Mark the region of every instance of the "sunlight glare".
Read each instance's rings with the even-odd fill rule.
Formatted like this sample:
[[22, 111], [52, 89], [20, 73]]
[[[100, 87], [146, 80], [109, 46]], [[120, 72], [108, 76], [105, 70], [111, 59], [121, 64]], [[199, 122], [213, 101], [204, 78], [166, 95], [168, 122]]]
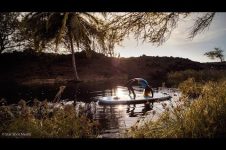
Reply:
[[116, 96], [121, 97], [124, 95], [124, 94], [121, 88], [119, 87], [117, 87], [116, 90]]
[[118, 105], [118, 109], [119, 111], [123, 110], [123, 106], [122, 105]]

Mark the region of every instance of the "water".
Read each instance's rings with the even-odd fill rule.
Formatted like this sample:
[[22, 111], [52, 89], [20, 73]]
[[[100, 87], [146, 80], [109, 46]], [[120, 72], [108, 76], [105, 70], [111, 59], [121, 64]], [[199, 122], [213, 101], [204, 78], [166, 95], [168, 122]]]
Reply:
[[[98, 105], [98, 98], [104, 96], [117, 96], [128, 95], [128, 91], [126, 87], [122, 86], [122, 83], [112, 82], [89, 82], [91, 83], [67, 84], [66, 88], [62, 95], [61, 99], [66, 102], [72, 102], [76, 101], [77, 105], [76, 106], [78, 110], [82, 109], [86, 116], [93, 120], [97, 120], [101, 127], [101, 133], [100, 137], [111, 138], [123, 137], [124, 131], [129, 128], [140, 120], [150, 117], [153, 110], [155, 110], [159, 115], [163, 110], [161, 103], [154, 103], [153, 109], [146, 109], [144, 104], [129, 105], [118, 105], [114, 106]], [[41, 101], [46, 99], [49, 101], [53, 100], [58, 90], [61, 85], [46, 85], [34, 86], [8, 85], [4, 85], [0, 92], [0, 98], [5, 98], [9, 104], [16, 103], [21, 99], [28, 101], [28, 104], [33, 101], [34, 97]], [[170, 94], [174, 99], [178, 98], [178, 93], [169, 89], [160, 89], [160, 91], [155, 90], [155, 92], [161, 92]], [[140, 94], [144, 91], [138, 87], [135, 87], [137, 94]]]

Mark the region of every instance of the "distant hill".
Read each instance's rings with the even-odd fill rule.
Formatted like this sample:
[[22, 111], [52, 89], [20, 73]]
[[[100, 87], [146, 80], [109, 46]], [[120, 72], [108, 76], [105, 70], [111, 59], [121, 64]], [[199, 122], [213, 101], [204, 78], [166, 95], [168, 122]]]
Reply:
[[[195, 70], [212, 69], [218, 69], [216, 70], [226, 69], [226, 63], [201, 63], [192, 61], [188, 59], [180, 58], [176, 57], [161, 57], [145, 56], [126, 58], [119, 58], [107, 57], [102, 54], [97, 53], [93, 52], [89, 56], [88, 57], [84, 51], [75, 53], [78, 72], [81, 79], [85, 81], [115, 80], [127, 80], [131, 78], [137, 77], [141, 77], [146, 79], [156, 86], [160, 84], [165, 81], [169, 72], [180, 71], [191, 69]], [[39, 83], [48, 83], [65, 82], [73, 79], [73, 75], [71, 59], [71, 55], [64, 55], [44, 53], [35, 53], [31, 51], [27, 50], [28, 51], [21, 52], [5, 53], [0, 55], [0, 68], [1, 72], [0, 77], [0, 82], [14, 82], [26, 84]]]

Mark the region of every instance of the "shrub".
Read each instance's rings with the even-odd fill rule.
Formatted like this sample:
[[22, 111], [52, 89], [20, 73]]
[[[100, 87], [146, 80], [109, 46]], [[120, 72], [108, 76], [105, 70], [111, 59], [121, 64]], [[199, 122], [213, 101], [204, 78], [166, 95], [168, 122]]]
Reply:
[[197, 70], [192, 70], [188, 69], [190, 70], [178, 71], [174, 72], [170, 72], [167, 76], [167, 84], [177, 87], [180, 83], [188, 79], [189, 78], [194, 78], [196, 82], [197, 81], [200, 82], [213, 81], [217, 81], [223, 79], [225, 79], [226, 75], [226, 71], [224, 70], [208, 70], [210, 69], [204, 70], [195, 71]]

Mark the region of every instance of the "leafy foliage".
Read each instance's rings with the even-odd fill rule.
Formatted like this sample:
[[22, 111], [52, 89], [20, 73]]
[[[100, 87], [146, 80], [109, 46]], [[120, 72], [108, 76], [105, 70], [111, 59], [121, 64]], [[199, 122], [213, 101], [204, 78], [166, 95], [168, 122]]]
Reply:
[[[56, 44], [56, 48], [61, 42], [67, 49], [70, 45], [69, 36], [71, 33], [78, 49], [87, 50], [87, 51], [92, 50], [96, 50], [100, 48], [104, 54], [106, 52], [105, 41], [106, 30], [104, 28], [103, 20], [99, 19], [95, 13], [88, 13], [84, 12], [79, 13], [73, 12], [69, 13], [67, 12], [61, 13], [53, 12], [55, 13], [47, 12], [40, 13], [29, 13], [25, 16], [24, 21], [27, 31], [33, 30], [30, 33], [31, 35], [37, 43], [36, 46], [38, 49], [41, 45], [45, 46], [47, 43], [51, 42]], [[99, 48], [98, 46], [99, 43]]]
[[[9, 13], [1, 13], [2, 17], [6, 16], [9, 19], [1, 19], [2, 27], [2, 34], [12, 33], [10, 32], [14, 30], [17, 25], [19, 32], [17, 35], [20, 38], [15, 42], [25, 45], [25, 48], [30, 48], [39, 51], [43, 51], [46, 47], [52, 49], [54, 44], [64, 46], [67, 50], [70, 46], [70, 35], [72, 33], [77, 49], [87, 50], [88, 53], [91, 50], [97, 51], [112, 56], [114, 55], [114, 48], [115, 44], [120, 44], [126, 36], [134, 35], [136, 39], [140, 38], [144, 41], [147, 41], [154, 44], [160, 45], [167, 40], [172, 32], [177, 26], [180, 20], [191, 15], [191, 13], [173, 12], [156, 12], [112, 13], [101, 13], [79, 12], [28, 12], [18, 13], [13, 12]], [[209, 13], [202, 13], [202, 16], [197, 18], [193, 26], [192, 25], [191, 38], [192, 38], [206, 29], [211, 23], [216, 13], [207, 12]], [[5, 25], [9, 26], [5, 31]], [[22, 21], [19, 25], [18, 23], [22, 18]], [[17, 18], [20, 14], [20, 19]]]
[[19, 14], [20, 13], [14, 12], [1, 12], [0, 15], [0, 53], [1, 53], [6, 50], [11, 49], [17, 46], [18, 46], [18, 44], [16, 40], [16, 33], [18, 32], [19, 22], [18, 18]]

